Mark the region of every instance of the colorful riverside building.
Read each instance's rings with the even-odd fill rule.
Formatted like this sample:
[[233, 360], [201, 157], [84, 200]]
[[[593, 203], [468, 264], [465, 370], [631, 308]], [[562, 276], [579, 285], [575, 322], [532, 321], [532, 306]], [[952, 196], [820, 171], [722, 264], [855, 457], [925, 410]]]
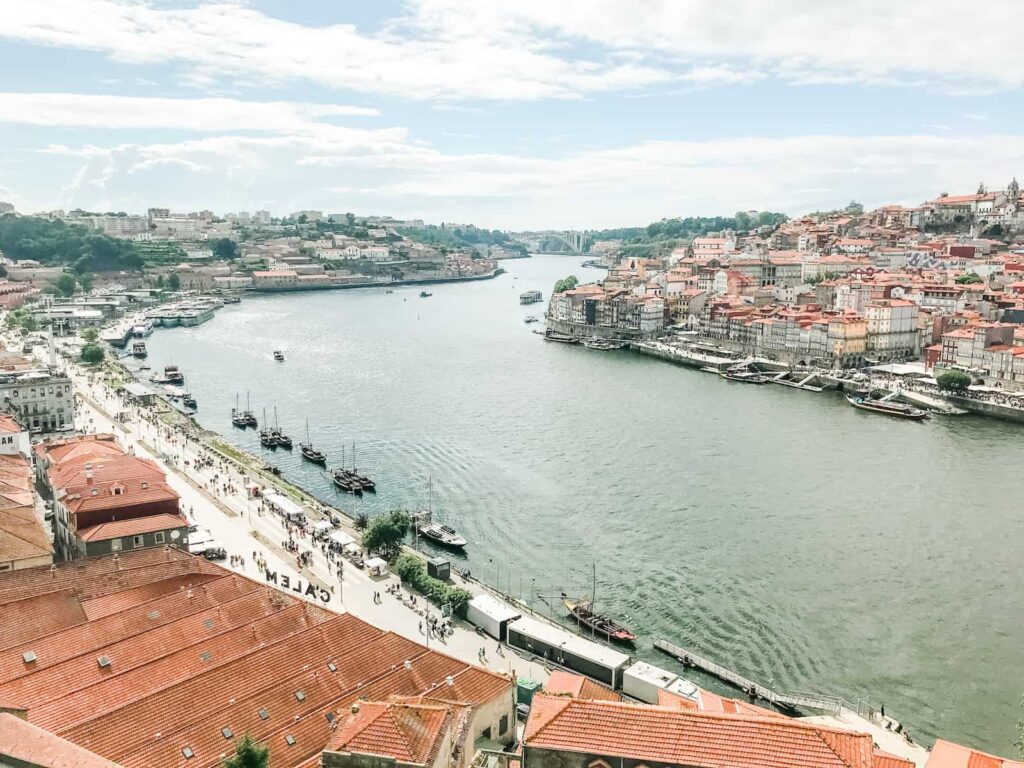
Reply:
[[665, 300], [657, 295], [637, 295], [627, 288], [608, 290], [597, 284], [586, 284], [551, 296], [546, 316], [548, 330], [580, 338], [596, 336], [600, 337], [634, 339], [652, 338], [662, 332], [665, 326]]
[[[469, 664], [372, 625], [352, 615], [334, 613], [310, 601], [171, 548], [153, 548], [0, 574], [0, 705], [1, 711], [123, 768], [218, 768], [245, 733], [269, 748], [273, 768], [469, 768], [481, 746], [501, 751], [515, 740], [515, 704], [512, 678]], [[108, 766], [98, 761], [70, 765]]]
[[96, 434], [38, 443], [35, 447], [38, 477], [48, 490], [53, 502], [54, 546], [57, 559], [66, 560], [164, 545], [180, 548], [187, 547], [188, 522], [179, 510], [179, 496], [167, 483], [165, 474], [154, 461], [126, 454], [112, 434]]

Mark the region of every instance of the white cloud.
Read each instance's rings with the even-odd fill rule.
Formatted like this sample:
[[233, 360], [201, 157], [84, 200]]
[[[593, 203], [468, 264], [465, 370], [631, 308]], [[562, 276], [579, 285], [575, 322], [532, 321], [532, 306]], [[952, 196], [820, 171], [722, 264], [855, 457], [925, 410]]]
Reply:
[[920, 136], [814, 136], [649, 142], [613, 149], [567, 152], [555, 157], [506, 154], [446, 154], [425, 144], [363, 137], [360, 142], [325, 145], [319, 138], [280, 136], [220, 136], [166, 144], [117, 146], [102, 157], [89, 150], [82, 173], [73, 180], [66, 203], [90, 207], [96, 194], [92, 180], [101, 179], [104, 198], [112, 209], [145, 208], [146, 201], [137, 200], [141, 174], [166, 204], [189, 209], [231, 210], [263, 206], [272, 198], [280, 210], [312, 207], [420, 216], [429, 220], [465, 220], [500, 228], [568, 227], [589, 228], [644, 224], [664, 216], [727, 214], [737, 210], [770, 209], [795, 214], [847, 202], [852, 196], [870, 206], [891, 203], [916, 204], [943, 191], [974, 190], [980, 177], [993, 186], [1005, 182], [1010, 169], [1024, 167], [1024, 135], [992, 135], [968, 137]]
[[988, 115], [981, 113], [966, 113], [962, 116], [968, 120], [978, 122], [984, 122], [988, 120]]
[[277, 19], [242, 4], [208, 0], [184, 8], [111, 0], [5, 0], [0, 5], [0, 36], [40, 44], [97, 51], [125, 64], [178, 63], [186, 67], [186, 81], [204, 88], [229, 78], [237, 84], [307, 80], [324, 86], [419, 99], [534, 99], [575, 97], [605, 91], [627, 91], [672, 83], [743, 84], [770, 75], [796, 83], [860, 83], [935, 84], [966, 94], [973, 88], [1006, 89], [1024, 87], [1024, 68], [1007, 65], [1005, 55], [979, 55], [979, 51], [1016, 51], [1018, 30], [1024, 26], [1024, 4], [1014, 0], [990, 0], [983, 13], [967, 13], [951, 0], [893, 3], [888, 0], [862, 0], [856, 3], [810, 3], [805, 0], [646, 0], [640, 5], [613, 0], [409, 0], [405, 13], [371, 34], [348, 24], [313, 26]]
[[214, 132], [247, 130], [272, 133], [297, 133], [334, 128], [323, 119], [340, 116], [374, 116], [379, 112], [370, 108], [295, 102], [265, 102], [215, 98], [182, 99], [60, 93], [0, 93], [0, 122], [15, 123], [52, 127], [86, 127], [110, 129], [171, 129], [201, 132]]

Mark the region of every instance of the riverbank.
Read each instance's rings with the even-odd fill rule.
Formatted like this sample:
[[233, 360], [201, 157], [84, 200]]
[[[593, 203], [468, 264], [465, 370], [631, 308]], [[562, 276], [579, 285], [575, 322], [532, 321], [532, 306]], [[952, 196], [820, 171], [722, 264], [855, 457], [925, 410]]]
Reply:
[[243, 289], [248, 292], [261, 293], [301, 293], [318, 291], [373, 288], [389, 288], [399, 286], [442, 285], [440, 284], [474, 282], [494, 279], [505, 272], [504, 268], [498, 267], [485, 274], [442, 277], [435, 277], [412, 278], [396, 280], [337, 283], [330, 283], [306, 285], [289, 284], [270, 286], [258, 286], [254, 285]]
[[[277, 464], [286, 476], [324, 502], [373, 517], [394, 507], [425, 508], [430, 476], [435, 514], [470, 540], [453, 564], [548, 613], [538, 595], [587, 594], [597, 561], [598, 603], [640, 635], [635, 656], [658, 665], [673, 664], [651, 649], [651, 638], [664, 637], [779, 690], [818, 690], [871, 700], [908, 724], [918, 742], [939, 734], [1000, 752], [1019, 693], [999, 671], [1012, 664], [1024, 635], [1011, 616], [1024, 614], [1024, 577], [1012, 553], [1024, 545], [1004, 467], [1024, 459], [1017, 426], [992, 419], [938, 418], [919, 426], [862, 413], [836, 397], [800, 396], [781, 386], [744, 386], [636, 355], [543, 343], [522, 320], [535, 309], [518, 305], [523, 290], [549, 290], [567, 272], [564, 256], [507, 262], [511, 279], [438, 287], [430, 300], [417, 300], [412, 289], [298, 296], [256, 296], [218, 312], [215, 322], [149, 337], [149, 366], [179, 365], [201, 407], [195, 419], [239, 448]], [[232, 428], [229, 411], [248, 391], [257, 415], [276, 406], [288, 435], [302, 435], [308, 418], [313, 441], [335, 467], [357, 442], [358, 466], [377, 481], [378, 494], [356, 499], [338, 493], [328, 477], [295, 454], [261, 449], [256, 433]], [[974, 666], [956, 714], [941, 707], [950, 664], [966, 656], [990, 660]], [[939, 635], [930, 629], [950, 600], [973, 606]], [[994, 629], [983, 634], [973, 630], [981, 620]], [[274, 349], [285, 351], [286, 363], [273, 361]], [[698, 674], [693, 682], [718, 691]], [[963, 515], [965, 502], [978, 514]]]

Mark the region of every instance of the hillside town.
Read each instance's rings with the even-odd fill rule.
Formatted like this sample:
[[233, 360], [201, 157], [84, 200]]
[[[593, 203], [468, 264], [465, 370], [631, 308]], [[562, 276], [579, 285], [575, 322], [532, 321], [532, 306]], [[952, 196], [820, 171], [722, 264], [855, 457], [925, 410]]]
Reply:
[[988, 192], [983, 185], [974, 195], [941, 195], [917, 207], [887, 206], [866, 213], [857, 203], [839, 211], [792, 219], [772, 230], [699, 237], [656, 258], [620, 257], [620, 243], [607, 241], [596, 243], [609, 272], [601, 283], [581, 285], [551, 296], [546, 315], [549, 330], [573, 338], [654, 339], [674, 333], [720, 350], [793, 366], [840, 370], [919, 360], [922, 373], [967, 372], [978, 386], [1009, 392], [1024, 392], [1024, 197], [1015, 178], [1002, 191]]
[[[90, 222], [114, 237], [192, 250], [187, 262], [96, 274], [65, 297], [49, 291], [66, 269], [8, 258], [0, 294], [9, 298], [0, 372], [0, 759], [19, 766], [214, 768], [237, 750], [264, 749], [273, 768], [365, 768], [371, 764], [438, 768], [608, 768], [619, 765], [851, 768], [1019, 768], [1023, 764], [940, 739], [928, 748], [910, 733], [912, 716], [836, 697], [780, 695], [751, 681], [735, 682], [731, 695], [694, 683], [689, 670], [715, 666], [680, 649], [662, 668], [541, 612], [434, 557], [420, 564], [433, 572], [425, 588], [400, 574], [395, 557], [425, 558], [408, 545], [387, 554], [369, 547], [353, 513], [315, 499], [244, 451], [230, 448], [184, 413], [169, 389], [142, 385], [115, 352], [90, 363], [83, 349], [104, 342], [112, 351], [162, 325], [198, 325], [240, 293], [492, 275], [498, 257], [519, 256], [515, 249], [444, 249], [417, 243], [396, 232], [404, 222], [366, 220], [368, 237], [294, 235], [242, 241], [243, 226], [301, 227], [321, 214], [306, 210], [277, 225], [265, 212], [213, 221], [154, 209], [139, 222]], [[1007, 392], [1024, 390], [1024, 239], [1023, 199], [1014, 181], [1004, 193], [939, 198], [918, 209], [848, 210], [790, 220], [767, 231], [701, 236], [656, 258], [622, 257], [614, 241], [593, 245], [608, 270], [601, 284], [578, 285], [550, 296], [548, 334], [662, 345], [733, 366], [745, 357], [786, 368], [832, 370], [921, 363], [923, 374], [965, 370], [980, 387]], [[215, 236], [237, 244], [238, 255], [220, 260], [201, 240]], [[443, 588], [464, 591], [458, 610], [435, 603]], [[402, 271], [364, 273], [368, 263]]]

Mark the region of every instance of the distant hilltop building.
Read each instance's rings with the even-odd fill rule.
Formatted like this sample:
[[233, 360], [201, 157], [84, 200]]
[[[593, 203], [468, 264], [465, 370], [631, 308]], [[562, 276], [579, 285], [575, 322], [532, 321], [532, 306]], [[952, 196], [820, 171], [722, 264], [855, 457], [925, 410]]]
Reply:
[[0, 202], [0, 215], [2, 215], [15, 212], [15, 207], [13, 204], [5, 202]]
[[1004, 190], [989, 192], [982, 184], [976, 193], [965, 195], [951, 195], [944, 193], [916, 208], [908, 209], [904, 224], [911, 227], [930, 228], [957, 227], [970, 228], [975, 236], [997, 227], [999, 231], [1007, 233], [1024, 231], [1024, 203], [1019, 184], [1014, 177]]

